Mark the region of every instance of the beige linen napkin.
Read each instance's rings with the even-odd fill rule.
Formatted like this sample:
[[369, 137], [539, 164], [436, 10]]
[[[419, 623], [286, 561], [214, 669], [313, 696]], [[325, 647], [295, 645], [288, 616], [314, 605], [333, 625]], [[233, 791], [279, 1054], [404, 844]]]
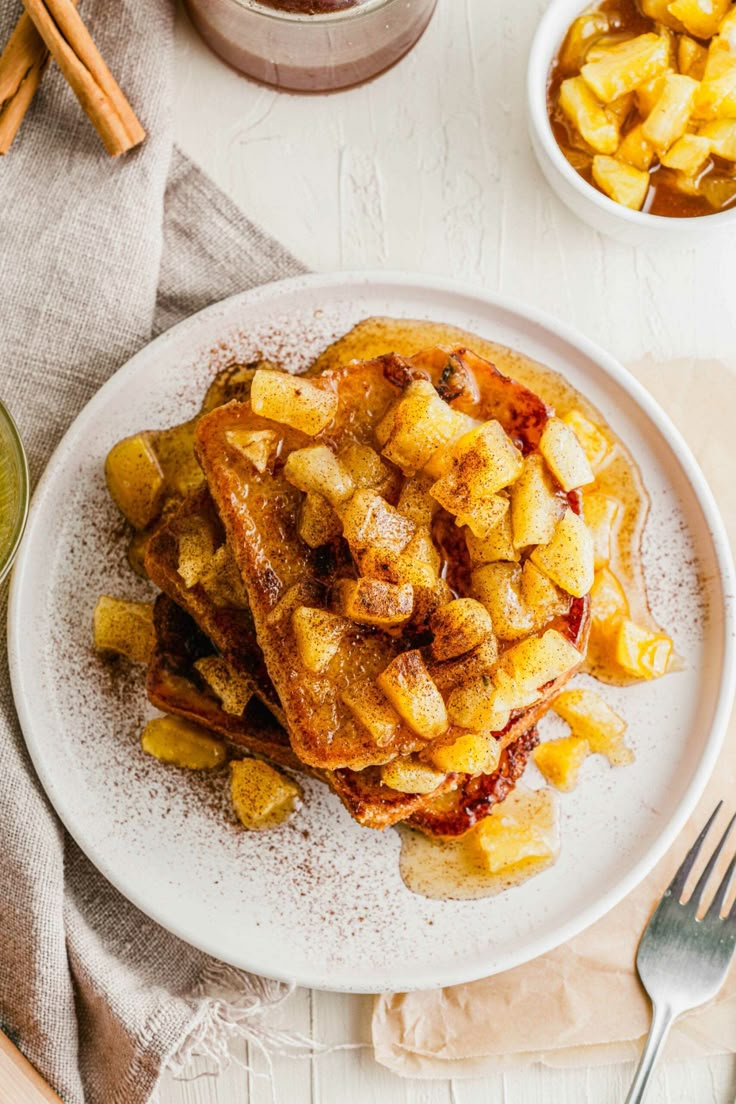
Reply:
[[[373, 1020], [373, 1038], [377, 1060], [401, 1075], [421, 1077], [476, 1076], [537, 1061], [556, 1066], [603, 1064], [634, 1057], [649, 1026], [650, 1007], [635, 975], [634, 960], [638, 940], [653, 907], [718, 799], [723, 798], [732, 806], [736, 789], [736, 723], [733, 718], [722, 760], [684, 835], [643, 884], [607, 916], [568, 944], [525, 965], [493, 978], [440, 991], [390, 996], [377, 1000]], [[630, 367], [633, 374], [654, 395], [684, 435], [710, 482], [729, 530], [732, 546], [736, 546], [736, 482], [733, 477], [734, 431], [736, 424], [736, 360], [731, 363], [679, 360], [665, 365], [646, 361]], [[669, 1043], [669, 1053], [683, 1058], [736, 1051], [736, 966], [718, 1000], [678, 1022]]]
[[[173, 3], [163, 0], [85, 0], [85, 18], [150, 135], [142, 149], [112, 162], [53, 65], [9, 155], [0, 164], [0, 398], [11, 408], [26, 444], [34, 483], [67, 426], [100, 385], [154, 334], [212, 302], [252, 286], [302, 271], [302, 266], [243, 217], [171, 144]], [[284, 996], [289, 987], [227, 971], [157, 927], [118, 894], [92, 866], [63, 831], [33, 773], [14, 713], [3, 641], [0, 654], [0, 1025], [68, 1104], [144, 1104], [165, 1065], [187, 1042], [216, 1058], [226, 1055], [228, 1037], [258, 1032], [258, 1013]], [[20, 0], [0, 0], [0, 41], [4, 42], [23, 9]], [[207, 1000], [202, 985], [215, 977], [228, 984], [228, 1001]], [[0, 625], [4, 627], [8, 585], [0, 587]]]

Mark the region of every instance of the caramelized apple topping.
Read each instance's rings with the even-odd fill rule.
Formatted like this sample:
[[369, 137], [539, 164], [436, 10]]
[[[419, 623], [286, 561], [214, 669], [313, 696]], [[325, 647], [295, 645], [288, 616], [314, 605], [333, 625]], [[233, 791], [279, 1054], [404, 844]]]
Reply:
[[614, 201], [633, 210], [678, 217], [706, 215], [726, 209], [736, 203], [736, 17], [732, 0], [624, 0], [613, 7], [607, 3], [574, 19], [552, 69], [548, 99], [551, 124], [562, 151], [578, 173]]
[[234, 810], [242, 826], [251, 831], [264, 831], [274, 829], [287, 821], [296, 810], [302, 798], [302, 790], [298, 784], [284, 774], [268, 764], [257, 759], [243, 759], [231, 762], [231, 797]]

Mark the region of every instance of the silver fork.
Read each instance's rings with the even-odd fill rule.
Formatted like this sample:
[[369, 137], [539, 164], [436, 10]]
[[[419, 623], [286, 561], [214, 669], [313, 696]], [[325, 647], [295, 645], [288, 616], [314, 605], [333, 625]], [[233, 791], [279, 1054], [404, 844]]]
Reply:
[[643, 1100], [656, 1062], [672, 1025], [681, 1014], [711, 1000], [723, 986], [736, 946], [736, 901], [725, 917], [721, 917], [736, 867], [735, 853], [707, 911], [701, 920], [697, 917], [707, 886], [736, 818], [732, 818], [706, 865], [689, 899], [681, 903], [687, 879], [699, 855], [705, 839], [723, 804], [719, 803], [665, 892], [642, 937], [636, 959], [638, 974], [653, 1004], [652, 1022], [645, 1046], [626, 1104], [638, 1104]]

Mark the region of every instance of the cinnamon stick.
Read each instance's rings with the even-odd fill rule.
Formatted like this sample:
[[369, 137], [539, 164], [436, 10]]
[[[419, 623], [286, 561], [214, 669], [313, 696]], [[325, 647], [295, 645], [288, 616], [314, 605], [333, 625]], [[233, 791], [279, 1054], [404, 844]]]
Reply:
[[98, 133], [108, 153], [116, 157], [144, 141], [146, 133], [103, 59], [77, 10], [71, 0], [23, 0], [26, 10], [48, 50], [58, 65]]
[[24, 12], [10, 37], [0, 58], [0, 156], [7, 153], [38, 88], [49, 61], [49, 53], [28, 14]]

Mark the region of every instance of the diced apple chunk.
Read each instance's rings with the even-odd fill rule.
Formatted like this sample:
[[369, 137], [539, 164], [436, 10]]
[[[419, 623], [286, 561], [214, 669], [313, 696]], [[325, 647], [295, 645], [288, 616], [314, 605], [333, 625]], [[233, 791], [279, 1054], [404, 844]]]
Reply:
[[357, 559], [361, 575], [399, 584], [410, 583], [417, 591], [420, 587], [433, 589], [437, 584], [440, 564], [440, 559], [428, 529], [418, 528], [404, 550], [398, 554], [376, 547], [368, 548], [358, 553]]
[[376, 680], [378, 686], [410, 729], [423, 739], [430, 740], [442, 735], [449, 725], [445, 705], [439, 690], [431, 678], [419, 650], [413, 650], [402, 653], [394, 659]]
[[660, 98], [668, 76], [675, 71], [671, 68], [667, 68], [650, 80], [646, 81], [637, 88], [634, 94], [637, 107], [640, 116], [643, 120], [649, 115]]
[[462, 436], [453, 446], [453, 462], [460, 470], [466, 466], [472, 482], [474, 476], [484, 479], [486, 493], [494, 494], [515, 481], [521, 473], [523, 461], [521, 453], [498, 421], [490, 420]]
[[718, 119], [707, 123], [699, 129], [698, 134], [701, 140], [707, 142], [710, 150], [719, 157], [732, 161], [736, 161], [736, 119]]
[[506, 712], [511, 713], [524, 709], [538, 701], [540, 694], [539, 688], [520, 684], [510, 672], [509, 665], [504, 663], [505, 655], [497, 666], [493, 674], [494, 692], [492, 702], [493, 709], [500, 715]]
[[642, 125], [643, 136], [660, 152], [665, 151], [684, 134], [695, 104], [695, 98], [699, 88], [699, 82], [688, 76], [673, 73], [666, 78], [661, 96]]
[[470, 529], [465, 529], [465, 540], [471, 562], [475, 565], [504, 561], [519, 561], [520, 553], [514, 544], [510, 510], [507, 509], [502, 517], [485, 538], [477, 538]]
[[588, 593], [593, 585], [595, 553], [592, 535], [582, 519], [569, 508], [558, 524], [552, 539], [547, 545], [537, 546], [531, 554], [532, 561], [551, 578], [556, 585], [575, 597], [582, 597]]
[[467, 525], [477, 537], [485, 537], [501, 518], [508, 507], [507, 502], [498, 496], [498, 491], [514, 482], [521, 473], [523, 463], [521, 454], [497, 421], [490, 421], [462, 437], [453, 448], [453, 467], [431, 487], [430, 493], [446, 510], [455, 516], [457, 525]]
[[639, 6], [643, 14], [649, 17], [657, 22], [677, 31], [684, 31], [684, 26], [669, 11], [669, 5], [672, 0], [639, 0]]
[[584, 486], [594, 481], [594, 475], [584, 449], [573, 429], [560, 419], [550, 418], [546, 425], [540, 441], [540, 451], [551, 471], [564, 491], [568, 492], [576, 488]]
[[298, 657], [307, 669], [317, 674], [321, 673], [328, 665], [337, 652], [349, 627], [349, 623], [343, 618], [324, 610], [301, 606], [294, 610], [292, 617], [292, 626], [295, 635]]
[[643, 135], [642, 126], [640, 122], [630, 130], [623, 139], [616, 153], [617, 160], [628, 164], [641, 171], [646, 171], [650, 169], [655, 157], [655, 152], [654, 148]]
[[492, 678], [488, 675], [483, 675], [466, 682], [451, 693], [448, 700], [448, 710], [451, 721], [456, 726], [468, 729], [475, 733], [488, 733], [502, 731], [509, 722], [511, 707], [501, 704], [497, 700], [497, 689]]
[[663, 165], [691, 177], [696, 175], [704, 165], [711, 153], [711, 143], [708, 138], [693, 134], [685, 134], [666, 151], [661, 154], [660, 160]]
[[591, 616], [594, 626], [610, 625], [622, 617], [628, 616], [629, 608], [625, 593], [620, 583], [613, 573], [607, 568], [603, 568], [596, 573], [590, 594], [591, 602]]
[[627, 120], [629, 115], [635, 104], [635, 96], [634, 92], [629, 92], [613, 101], [608, 104], [606, 109], [616, 121], [620, 129]]
[[497, 562], [481, 566], [472, 572], [471, 585], [473, 593], [489, 612], [494, 631], [501, 640], [513, 640], [525, 635], [532, 630], [534, 623], [533, 616], [522, 599], [521, 590], [522, 569], [518, 563]]
[[412, 585], [433, 587], [437, 582], [441, 561], [428, 528], [419, 527], [400, 556], [397, 570], [402, 577], [397, 581], [404, 582], [412, 582]]
[[449, 660], [428, 662], [428, 668], [431, 676], [444, 696], [450, 693], [456, 688], [484, 674], [490, 674], [497, 662], [499, 650], [497, 639], [493, 634], [471, 651]]
[[583, 509], [583, 517], [593, 538], [594, 548], [594, 567], [596, 571], [609, 563], [611, 553], [611, 545], [614, 528], [621, 511], [621, 503], [614, 497], [598, 491], [591, 491], [584, 496]]
[[731, 0], [675, 0], [668, 5], [668, 9], [671, 15], [682, 23], [688, 32], [698, 38], [708, 39], [717, 33], [719, 25], [731, 7]]
[[705, 72], [696, 96], [695, 107], [695, 115], [699, 118], [707, 119], [724, 118], [736, 118], [736, 53], [727, 40], [717, 36], [712, 40], [708, 50]]
[[[587, 51], [585, 61], [590, 62], [598, 61], [607, 56], [612, 47], [621, 45], [625, 42], [630, 41], [636, 36], [624, 31], [618, 31], [612, 30], [611, 32], [600, 36], [589, 47]], [[617, 100], [611, 101], [612, 104], [618, 103], [622, 97], [619, 97]]]
[[525, 457], [522, 473], [511, 488], [511, 516], [514, 545], [519, 549], [532, 545], [549, 542], [566, 507], [564, 499], [559, 496], [542, 454], [533, 453]]
[[483, 423], [467, 415], [457, 412], [458, 418], [463, 420], [458, 422], [458, 430], [447, 442], [436, 449], [422, 469], [422, 474], [436, 481], [445, 475], [452, 468], [455, 457], [455, 446], [460, 441], [471, 431], [480, 427]]
[[254, 374], [251, 386], [250, 401], [253, 412], [265, 418], [288, 425], [310, 436], [316, 436], [332, 421], [337, 411], [338, 399], [336, 392], [329, 391], [306, 379], [283, 372], [264, 369], [258, 369]]
[[559, 106], [568, 119], [583, 138], [597, 152], [611, 154], [615, 152], [620, 142], [619, 125], [611, 113], [605, 109], [582, 78], [578, 76], [569, 78], [562, 82], [559, 94]]
[[316, 445], [292, 451], [286, 461], [283, 471], [284, 477], [294, 486], [301, 491], [319, 494], [335, 507], [350, 498], [355, 489], [355, 485], [348, 471], [332, 451], [325, 445]]
[[373, 488], [380, 492], [384, 490], [391, 478], [391, 473], [376, 451], [369, 446], [353, 441], [340, 451], [338, 459], [350, 476], [356, 488]]
[[328, 543], [340, 535], [342, 531], [342, 524], [339, 518], [327, 500], [317, 493], [307, 493], [300, 510], [298, 525], [298, 533], [302, 540], [311, 548], [318, 548]]
[[418, 478], [407, 479], [402, 488], [397, 505], [398, 512], [419, 526], [429, 526], [439, 506], [429, 493], [429, 484]]
[[521, 581], [521, 592], [523, 603], [533, 619], [533, 630], [543, 629], [553, 618], [568, 614], [571, 602], [570, 597], [556, 587], [546, 574], [538, 569], [531, 560], [527, 559], [523, 565]]
[[135, 662], [148, 663], [156, 642], [153, 620], [153, 607], [151, 603], [130, 601], [103, 595], [97, 600], [93, 617], [94, 646], [100, 651], [122, 655]]
[[736, 53], [736, 7], [731, 5], [728, 12], [722, 21], [718, 29], [718, 36]]
[[669, 58], [669, 44], [664, 35], [647, 33], [613, 47], [608, 51], [607, 56], [594, 62], [586, 63], [581, 70], [582, 77], [601, 102], [607, 103], [630, 91], [655, 76], [668, 66]]
[[128, 521], [137, 529], [144, 529], [158, 514], [164, 494], [164, 476], [161, 466], [151, 443], [149, 434], [142, 433], [121, 440], [110, 450], [105, 462], [105, 476], [108, 490], [115, 503]]
[[540, 636], [531, 637], [514, 645], [502, 657], [501, 666], [522, 692], [537, 692], [553, 681], [579, 668], [584, 658], [567, 638], [555, 629], [549, 629]]
[[388, 628], [404, 624], [409, 620], [413, 612], [414, 594], [412, 584], [395, 584], [375, 579], [362, 578], [355, 580], [343, 579], [336, 584], [335, 593], [340, 609], [344, 616], [357, 623], [382, 628]]
[[618, 664], [626, 671], [637, 678], [648, 679], [658, 678], [666, 674], [673, 648], [672, 640], [664, 634], [653, 632], [636, 624], [628, 618], [624, 618], [618, 623], [615, 641], [615, 657]]
[[415, 525], [402, 515], [384, 499], [373, 491], [365, 488], [356, 492], [342, 511], [343, 532], [353, 554], [364, 549], [370, 549], [375, 552], [385, 552], [397, 554], [405, 549], [415, 532]]
[[384, 747], [392, 742], [400, 726], [399, 716], [372, 679], [366, 679], [352, 684], [340, 694], [342, 700], [356, 719], [365, 727], [379, 747]]
[[447, 583], [444, 579], [438, 579], [433, 586], [414, 586], [414, 610], [411, 625], [422, 632], [428, 628], [429, 620], [434, 612], [443, 605], [452, 600], [453, 594]]
[[430, 627], [433, 634], [432, 653], [436, 660], [450, 659], [463, 654], [483, 643], [493, 632], [491, 618], [483, 605], [471, 598], [460, 598], [452, 601], [442, 607], [433, 614], [430, 621]]
[[255, 692], [255, 686], [252, 680], [239, 674], [220, 656], [212, 655], [195, 660], [194, 667], [220, 701], [223, 711], [234, 716], [240, 716]]
[[164, 716], [153, 719], [146, 724], [141, 736], [141, 746], [144, 752], [166, 763], [182, 768], [194, 770], [211, 770], [221, 765], [227, 759], [227, 751], [225, 743], [200, 726], [179, 717]]
[[732, 50], [736, 52], [736, 8], [732, 4], [729, 10], [723, 19], [718, 29], [718, 33], [721, 38], [726, 41]]
[[246, 458], [259, 474], [265, 473], [272, 453], [278, 439], [276, 432], [271, 430], [258, 430], [232, 429], [225, 432], [225, 436], [229, 445]]
[[707, 51], [705, 47], [687, 35], [683, 34], [678, 38], [677, 53], [677, 63], [679, 72], [701, 81], [704, 75], [707, 58]]
[[575, 408], [564, 415], [562, 421], [573, 431], [583, 450], [593, 471], [600, 470], [609, 458], [611, 454], [613, 446], [602, 430], [581, 412]]
[[578, 781], [580, 769], [590, 751], [588, 741], [577, 736], [570, 736], [547, 741], [534, 749], [533, 756], [536, 765], [546, 780], [560, 791], [569, 792], [576, 788]]
[[399, 792], [413, 794], [430, 794], [445, 780], [445, 773], [413, 757], [396, 758], [381, 768], [381, 782], [390, 788]]
[[298, 784], [268, 764], [257, 759], [243, 759], [231, 762], [231, 798], [234, 809], [242, 825], [250, 831], [270, 830], [285, 822], [295, 811], [302, 797], [302, 791]]
[[440, 398], [432, 384], [427, 380], [415, 380], [410, 383], [397, 403], [392, 407], [384, 420], [388, 428], [388, 434], [383, 445], [383, 455], [402, 469], [406, 475], [410, 475], [423, 467], [437, 448], [449, 441], [461, 430], [464, 424], [464, 416], [455, 411]]
[[482, 867], [490, 874], [506, 876], [511, 882], [524, 876], [525, 871], [538, 871], [554, 862], [559, 849], [559, 826], [556, 806], [552, 792], [548, 790], [527, 791], [517, 788], [473, 829], [472, 841]]
[[597, 154], [593, 161], [593, 178], [598, 187], [612, 200], [633, 210], [641, 210], [648, 192], [650, 181], [649, 174], [615, 158]]
[[468, 732], [460, 736], [451, 744], [439, 747], [432, 751], [431, 759], [436, 768], [446, 773], [481, 774], [491, 774], [498, 768], [501, 752], [501, 744], [491, 733], [478, 733]]
[[462, 477], [456, 478], [454, 473], [450, 473], [432, 487], [432, 493], [440, 504], [450, 513], [454, 514], [459, 527], [467, 526], [476, 536], [485, 537], [497, 525], [508, 508], [508, 502], [499, 495], [485, 495], [464, 483]]
[[559, 695], [553, 704], [554, 711], [568, 723], [574, 736], [587, 740], [592, 753], [605, 755], [613, 766], [626, 765], [634, 760], [633, 752], [625, 745], [624, 738], [627, 728], [626, 722], [594, 691], [586, 689], [575, 689], [566, 691]]

